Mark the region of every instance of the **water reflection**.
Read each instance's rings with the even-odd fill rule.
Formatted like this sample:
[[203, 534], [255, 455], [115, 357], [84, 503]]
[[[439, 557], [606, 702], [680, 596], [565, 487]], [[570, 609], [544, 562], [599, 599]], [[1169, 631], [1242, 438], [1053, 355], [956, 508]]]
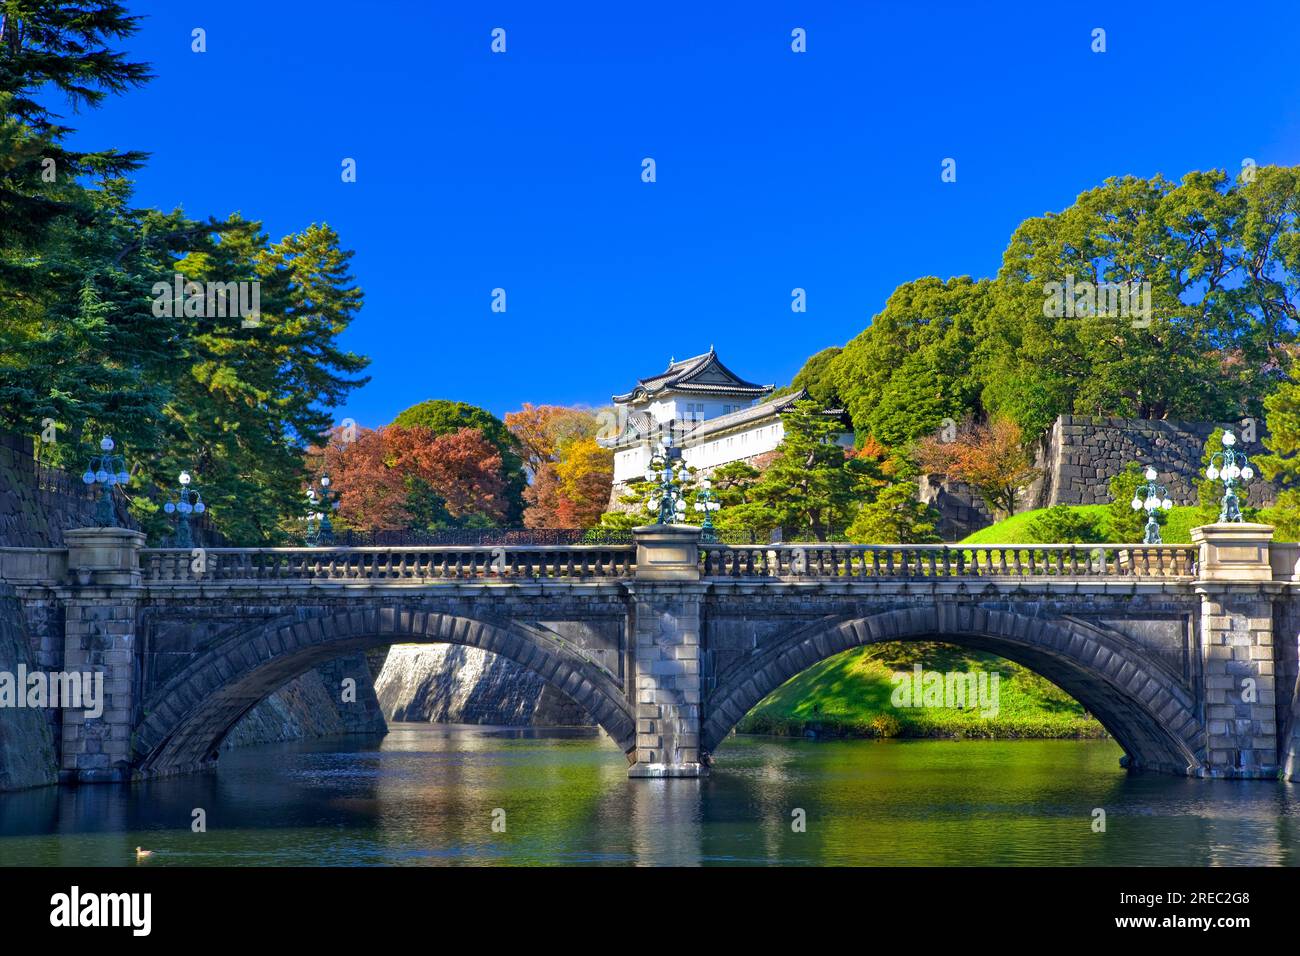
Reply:
[[[622, 754], [596, 732], [537, 733], [401, 723], [385, 738], [349, 738], [228, 751], [216, 772], [135, 784], [55, 788], [0, 795], [0, 864], [133, 865], [136, 844], [157, 851], [145, 865], [738, 864], [960, 865], [1073, 864], [1294, 865], [1300, 861], [1300, 803], [1294, 786], [1261, 781], [1209, 781], [1124, 774], [1114, 744], [1095, 741], [850, 741], [820, 742], [735, 737], [720, 749], [713, 775], [705, 780], [628, 780]], [[194, 809], [206, 810], [207, 833], [191, 831]], [[1106, 832], [1091, 829], [1095, 808], [1106, 810]], [[807, 819], [804, 833], [791, 827], [796, 809]]]

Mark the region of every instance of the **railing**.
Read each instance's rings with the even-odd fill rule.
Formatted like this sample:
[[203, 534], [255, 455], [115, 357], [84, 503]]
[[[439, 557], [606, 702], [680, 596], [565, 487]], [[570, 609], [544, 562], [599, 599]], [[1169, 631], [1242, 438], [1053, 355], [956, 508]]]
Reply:
[[[1195, 545], [848, 545], [844, 544], [736, 546], [715, 543], [700, 546], [701, 576], [714, 579], [841, 579], [845, 580], [975, 578], [1138, 579], [1191, 580], [1196, 574], [1199, 551]], [[409, 582], [627, 579], [636, 572], [635, 545], [572, 545], [559, 547], [533, 546], [386, 548], [145, 549], [140, 554], [142, 577], [147, 583], [405, 581]]]
[[1055, 577], [1060, 578], [1134, 578], [1189, 579], [1194, 576], [1200, 549], [1194, 545], [923, 545], [854, 545], [832, 544], [754, 547], [708, 544], [700, 548], [702, 575], [707, 578], [842, 578], [846, 579], [995, 578]]
[[510, 546], [533, 546], [561, 547], [576, 545], [632, 545], [634, 541], [632, 532], [598, 528], [586, 529], [541, 529], [519, 528], [448, 529], [430, 532], [342, 530], [335, 528], [330, 547], [378, 547], [406, 549], [436, 547]]
[[415, 582], [459, 580], [531, 580], [540, 579], [589, 580], [629, 578], [635, 570], [635, 546], [595, 546], [537, 547], [368, 548], [144, 549], [140, 554], [143, 581], [150, 583], [411, 581]]

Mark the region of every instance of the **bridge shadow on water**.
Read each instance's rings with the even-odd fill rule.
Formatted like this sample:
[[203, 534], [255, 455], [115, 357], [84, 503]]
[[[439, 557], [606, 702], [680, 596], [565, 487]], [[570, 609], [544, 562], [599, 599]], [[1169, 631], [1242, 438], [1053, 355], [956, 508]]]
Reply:
[[[136, 783], [54, 788], [0, 795], [0, 864], [133, 865], [135, 845], [156, 851], [146, 865], [832, 864], [895, 865], [1300, 864], [1300, 804], [1295, 788], [1266, 781], [1207, 780], [1124, 773], [1118, 766], [1119, 748], [1110, 741], [813, 741], [737, 736], [720, 746], [712, 774], [704, 779], [629, 780], [619, 748], [595, 729], [546, 730], [396, 723], [387, 737], [349, 737], [229, 750], [213, 772]], [[199, 810], [207, 832], [194, 832]], [[1105, 832], [1094, 829], [1104, 810]]]

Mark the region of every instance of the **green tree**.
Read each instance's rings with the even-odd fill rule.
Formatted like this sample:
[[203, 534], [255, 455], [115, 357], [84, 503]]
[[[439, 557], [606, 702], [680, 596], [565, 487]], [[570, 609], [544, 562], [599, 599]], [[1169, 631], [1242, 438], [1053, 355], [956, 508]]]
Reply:
[[862, 506], [846, 532], [851, 541], [870, 544], [908, 544], [937, 542], [942, 539], [936, 532], [939, 515], [935, 508], [916, 500], [916, 486], [910, 482], [898, 482], [887, 485], [880, 489], [874, 500]]
[[1101, 541], [1104, 537], [1098, 530], [1094, 522], [1086, 515], [1067, 505], [1059, 504], [1048, 509], [1031, 520], [1026, 530], [1030, 539], [1038, 543], [1088, 543]]
[[[1265, 443], [1268, 453], [1254, 459], [1264, 476], [1278, 488], [1275, 505], [1264, 512], [1263, 518], [1275, 526], [1275, 536], [1280, 540], [1292, 541], [1300, 540], [1300, 384], [1288, 382], [1267, 398], [1265, 404], [1268, 435]], [[1202, 494], [1203, 506], [1206, 497]]]
[[[1251, 182], [1233, 182], [1224, 171], [1189, 172], [1178, 185], [1161, 178], [1114, 178], [1080, 196], [1066, 211], [1024, 221], [1011, 238], [999, 276], [996, 333], [985, 345], [985, 405], [1010, 415], [1031, 433], [1043, 429], [1061, 412], [1151, 418], [1175, 417], [1230, 418], [1260, 414], [1261, 400], [1291, 366], [1295, 334], [1300, 192], [1296, 168], [1264, 167]], [[1128, 293], [1137, 293], [1136, 311]]]
[[789, 387], [780, 392], [796, 392], [802, 389], [806, 389], [810, 398], [826, 408], [838, 408], [842, 406], [830, 373], [834, 361], [843, 351], [842, 347], [832, 346], [819, 351], [809, 358], [794, 378]]
[[830, 361], [826, 375], [861, 437], [870, 434], [888, 446], [901, 446], [939, 428], [949, 418], [956, 422], [980, 411], [980, 383], [974, 363], [979, 338], [993, 304], [992, 283], [963, 277], [943, 281], [929, 277], [899, 286], [870, 325]]
[[764, 513], [788, 536], [810, 535], [819, 541], [825, 541], [833, 530], [847, 528], [862, 500], [870, 497], [877, 474], [868, 461], [848, 454], [839, 440], [845, 428], [838, 418], [828, 415], [812, 400], [802, 400], [783, 412], [784, 437], [775, 457], [752, 488], [751, 520], [760, 523]]

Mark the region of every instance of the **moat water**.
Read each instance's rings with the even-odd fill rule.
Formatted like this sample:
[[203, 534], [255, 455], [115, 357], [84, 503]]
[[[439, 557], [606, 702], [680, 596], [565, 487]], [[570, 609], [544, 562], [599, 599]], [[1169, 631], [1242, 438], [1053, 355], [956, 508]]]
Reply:
[[[229, 750], [214, 772], [136, 784], [51, 788], [0, 795], [0, 865], [411, 865], [587, 864], [1072, 865], [1300, 865], [1300, 787], [1264, 781], [1205, 781], [1126, 773], [1118, 767], [1119, 748], [1109, 741], [809, 741], [736, 736], [719, 748], [713, 773], [707, 780], [627, 780], [625, 759], [609, 740], [587, 731], [539, 732], [468, 726], [396, 724], [385, 738], [347, 738]], [[134, 847], [153, 849], [154, 857], [136, 864]], [[195, 810], [202, 810], [207, 832], [193, 832]], [[1105, 832], [1095, 832], [1096, 810], [1104, 811]]]

